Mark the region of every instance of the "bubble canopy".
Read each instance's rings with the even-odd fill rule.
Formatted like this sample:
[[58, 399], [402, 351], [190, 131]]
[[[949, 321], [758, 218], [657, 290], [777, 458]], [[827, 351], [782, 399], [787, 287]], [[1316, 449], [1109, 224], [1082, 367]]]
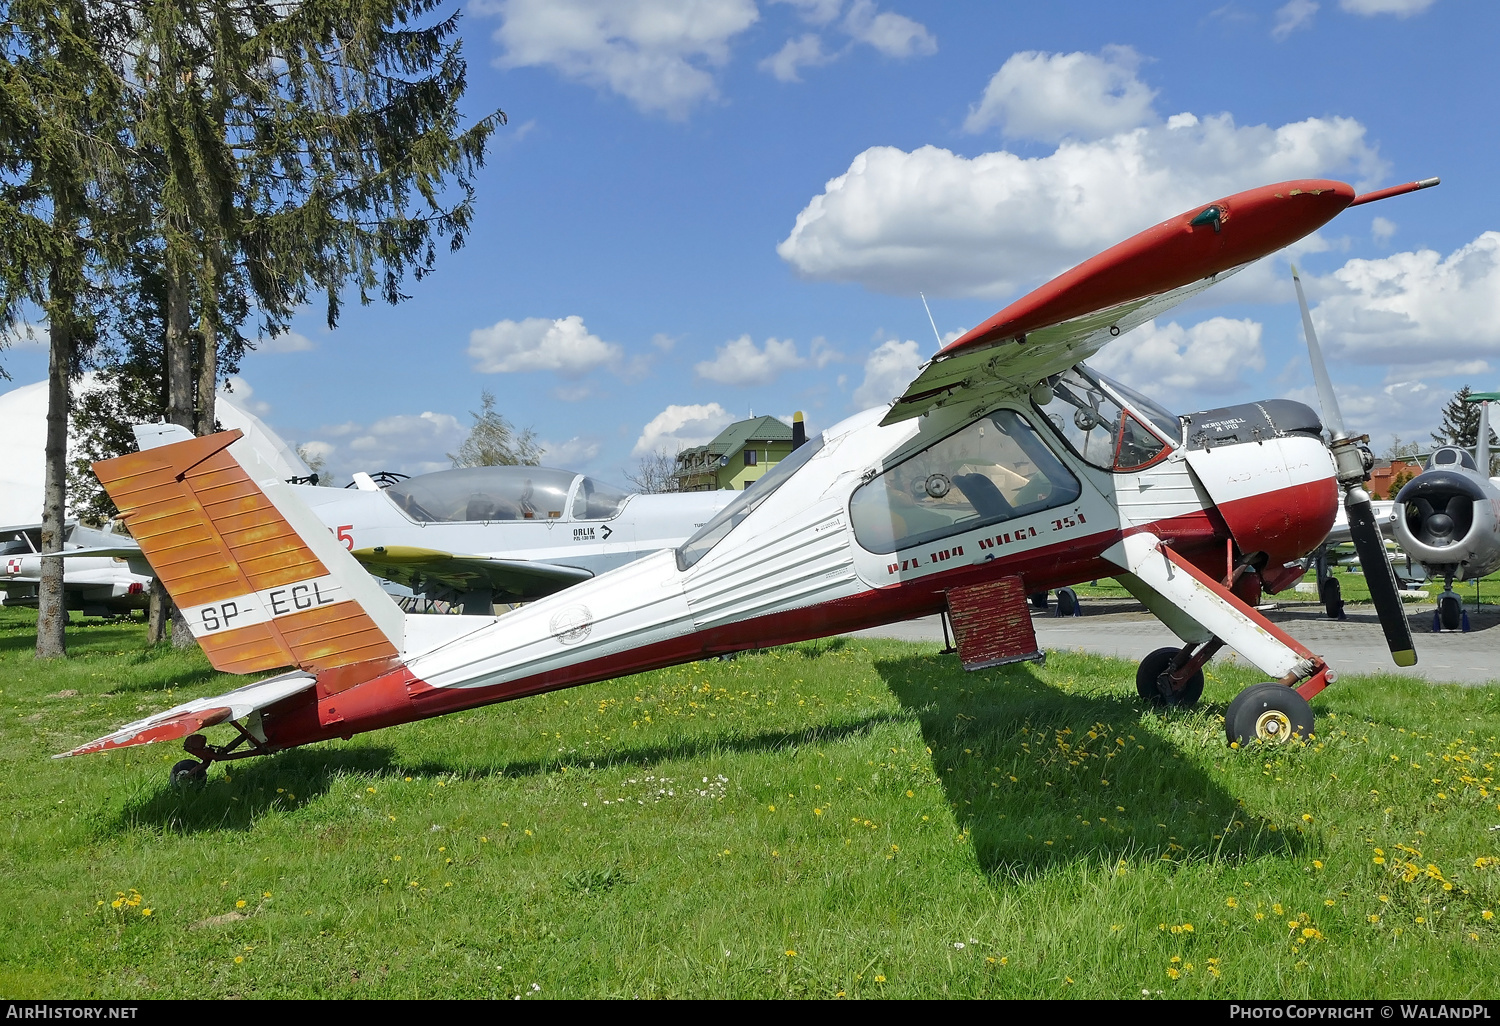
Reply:
[[409, 479], [387, 488], [385, 495], [409, 518], [420, 523], [461, 523], [532, 520], [606, 520], [618, 515], [630, 495], [621, 489], [572, 472], [531, 466], [490, 466], [441, 471]]

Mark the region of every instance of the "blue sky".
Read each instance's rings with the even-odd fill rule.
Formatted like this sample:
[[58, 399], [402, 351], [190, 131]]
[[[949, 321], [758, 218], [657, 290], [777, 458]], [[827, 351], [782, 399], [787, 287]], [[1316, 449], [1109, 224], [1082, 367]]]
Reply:
[[[937, 346], [917, 293], [924, 290], [945, 336], [975, 324], [1044, 280], [1151, 223], [1231, 191], [1294, 177], [1335, 176], [1364, 190], [1438, 174], [1442, 187], [1348, 211], [1297, 251], [1349, 424], [1385, 448], [1393, 433], [1425, 439], [1455, 388], [1500, 386], [1500, 220], [1492, 193], [1500, 151], [1494, 54], [1500, 7], [1480, 0], [1308, 0], [1214, 3], [918, 4], [905, 0], [481, 0], [463, 11], [471, 117], [502, 107], [509, 116], [478, 179], [478, 218], [469, 241], [398, 306], [349, 307], [332, 333], [314, 309], [244, 362], [237, 390], [283, 436], [321, 451], [344, 481], [354, 469], [424, 471], [448, 465], [486, 388], [512, 423], [534, 429], [550, 450], [544, 462], [619, 480], [645, 449], [701, 443], [734, 418], [802, 409], [815, 429], [894, 396]], [[1273, 395], [1313, 400], [1285, 255], [1274, 257], [1106, 349], [1094, 362], [1181, 412]], [[17, 385], [45, 376], [45, 353], [23, 344], [0, 357]]]

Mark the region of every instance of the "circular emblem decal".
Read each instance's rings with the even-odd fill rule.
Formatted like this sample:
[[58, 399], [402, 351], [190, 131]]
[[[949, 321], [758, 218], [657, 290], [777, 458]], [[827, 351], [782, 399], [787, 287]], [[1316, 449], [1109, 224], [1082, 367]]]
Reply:
[[570, 605], [551, 616], [550, 625], [552, 636], [562, 644], [567, 645], [578, 644], [589, 636], [593, 625], [592, 614], [584, 605]]

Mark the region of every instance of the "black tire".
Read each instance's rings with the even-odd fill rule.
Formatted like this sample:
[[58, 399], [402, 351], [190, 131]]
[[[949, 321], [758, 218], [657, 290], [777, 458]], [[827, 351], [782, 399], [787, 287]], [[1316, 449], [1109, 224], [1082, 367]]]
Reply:
[[1245, 747], [1254, 741], [1270, 744], [1284, 743], [1294, 737], [1307, 738], [1314, 734], [1315, 717], [1306, 700], [1292, 688], [1273, 682], [1254, 685], [1244, 690], [1231, 704], [1225, 718], [1226, 737], [1231, 746]]
[[1166, 673], [1180, 650], [1173, 648], [1163, 648], [1154, 651], [1142, 660], [1137, 672], [1136, 681], [1138, 696], [1149, 705], [1161, 708], [1191, 708], [1196, 705], [1203, 692], [1204, 676], [1201, 667], [1170, 699], [1163, 696], [1157, 683], [1161, 675]]
[[1033, 593], [1028, 596], [1030, 604], [1034, 609], [1041, 610], [1047, 609], [1048, 605], [1048, 592], [1044, 591]]
[[1076, 593], [1070, 588], [1065, 587], [1057, 590], [1056, 617], [1068, 617], [1077, 615], [1079, 602]]
[[1462, 620], [1462, 601], [1455, 595], [1443, 595], [1438, 598], [1438, 619], [1443, 630], [1455, 631], [1460, 629]]
[[1341, 595], [1341, 586], [1337, 578], [1329, 577], [1323, 581], [1321, 600], [1325, 607], [1326, 613], [1329, 619], [1340, 620], [1344, 618], [1344, 605]]
[[195, 759], [185, 759], [174, 764], [170, 771], [169, 780], [171, 787], [175, 790], [199, 789], [205, 786], [207, 781], [207, 765]]

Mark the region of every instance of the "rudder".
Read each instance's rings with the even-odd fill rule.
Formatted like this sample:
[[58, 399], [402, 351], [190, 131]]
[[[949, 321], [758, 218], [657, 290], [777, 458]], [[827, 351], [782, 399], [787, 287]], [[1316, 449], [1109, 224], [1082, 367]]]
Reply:
[[241, 674], [294, 665], [322, 677], [329, 670], [347, 686], [397, 666], [404, 636], [402, 612], [326, 528], [256, 454], [237, 429], [169, 444], [93, 464], [94, 470], [215, 668]]

